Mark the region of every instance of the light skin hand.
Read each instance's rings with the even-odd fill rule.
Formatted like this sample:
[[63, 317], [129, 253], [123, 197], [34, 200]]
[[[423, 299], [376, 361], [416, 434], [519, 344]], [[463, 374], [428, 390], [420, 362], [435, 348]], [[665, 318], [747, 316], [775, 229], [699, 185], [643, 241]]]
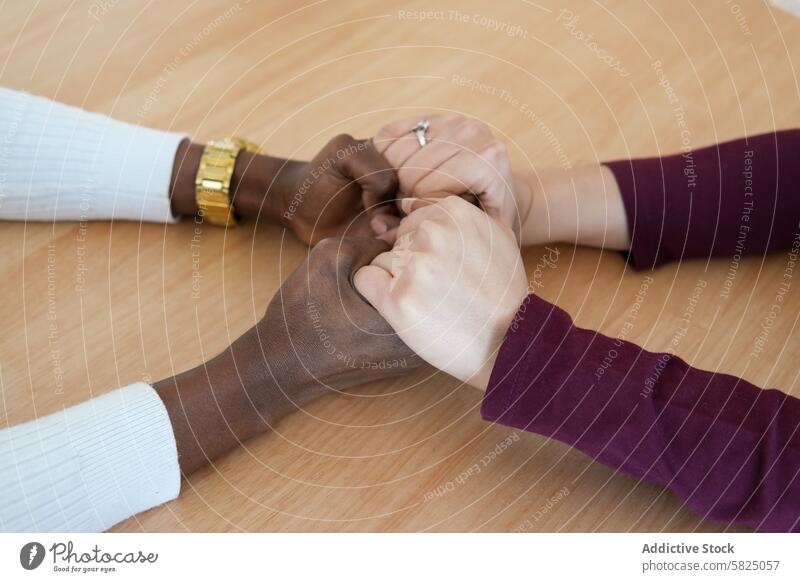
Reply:
[[529, 288], [517, 243], [510, 228], [459, 197], [451, 196], [415, 211], [400, 224], [396, 247], [377, 256], [370, 265], [360, 269], [355, 275], [355, 286], [389, 323], [401, 339], [425, 361], [464, 382], [485, 390], [498, 350], [513, 319]]
[[[506, 145], [495, 137], [488, 125], [479, 120], [457, 115], [433, 115], [428, 117], [432, 127], [428, 130], [429, 143], [421, 149], [415, 135], [409, 132], [419, 119], [413, 118], [403, 119], [384, 126], [375, 137], [375, 147], [398, 172], [401, 196], [427, 198], [472, 192], [478, 196], [481, 206], [488, 213], [514, 230], [523, 246], [560, 242], [618, 250], [628, 250], [630, 246], [627, 218], [618, 185], [611, 171], [605, 165], [593, 164], [567, 169], [555, 169], [539, 173], [532, 170], [513, 172]], [[406, 211], [421, 205], [405, 205]]]
[[409, 133], [419, 119], [409, 118], [393, 122], [380, 129], [374, 140], [375, 148], [397, 169], [401, 196], [410, 197], [430, 197], [432, 192], [438, 197], [471, 193], [476, 196], [485, 212], [518, 233], [522, 219], [528, 209], [519, 206], [513, 194], [513, 178], [505, 144], [495, 138], [486, 123], [459, 115], [433, 115], [428, 117], [430, 128], [427, 133], [428, 143], [421, 148], [414, 133]]

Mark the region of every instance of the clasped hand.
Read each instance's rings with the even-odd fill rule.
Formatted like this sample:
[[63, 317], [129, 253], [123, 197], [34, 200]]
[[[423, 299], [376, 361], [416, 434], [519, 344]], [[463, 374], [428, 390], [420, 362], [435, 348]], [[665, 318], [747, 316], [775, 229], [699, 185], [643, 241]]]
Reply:
[[[518, 210], [505, 149], [482, 124], [458, 117], [436, 118], [437, 138], [422, 150], [416, 140], [408, 140], [409, 119], [388, 125], [369, 146], [352, 149], [345, 146], [369, 143], [342, 137], [334, 139], [312, 162], [299, 168], [292, 179], [293, 187], [282, 190], [303, 196], [289, 220], [301, 239], [313, 243], [322, 235], [356, 233], [360, 237], [325, 239], [312, 250], [307, 261], [286, 281], [272, 301], [262, 322], [242, 338], [244, 360], [261, 360], [259, 389], [252, 399], [274, 421], [324, 393], [407, 372], [424, 361], [464, 382], [485, 389], [502, 339], [529, 288], [518, 247]], [[300, 179], [323, 161], [332, 157], [337, 160], [305, 187]], [[385, 209], [398, 196], [407, 216], [401, 221]], [[456, 195], [468, 192], [477, 195], [482, 209]], [[389, 244], [363, 234], [380, 235]], [[382, 209], [369, 216], [365, 209]], [[349, 227], [341, 220], [351, 215]], [[361, 207], [358, 217], [350, 208]], [[291, 208], [287, 200], [280, 201], [283, 207]]]
[[[348, 253], [359, 252], [358, 260], [352, 258], [355, 288], [374, 308], [360, 311], [386, 323], [395, 331], [402, 352], [409, 348], [430, 364], [464, 382], [485, 389], [497, 354], [510, 323], [529, 290], [517, 242], [518, 210], [505, 146], [482, 123], [455, 116], [433, 118], [437, 137], [423, 149], [407, 130], [412, 120], [397, 121], [381, 129], [373, 145], [397, 171], [397, 183], [406, 217], [397, 228], [390, 214], [382, 213], [378, 219], [389, 218], [382, 228], [372, 228], [395, 245], [377, 252], [374, 242], [345, 239], [344, 244], [329, 240], [324, 243], [329, 260], [339, 260]], [[456, 195], [467, 192], [477, 195], [483, 210]], [[379, 343], [367, 342], [378, 358], [391, 358]], [[309, 360], [325, 346], [305, 344], [303, 348]], [[296, 308], [285, 316], [289, 321], [309, 319]], [[368, 164], [363, 164], [358, 174], [369, 176]], [[345, 296], [339, 300], [358, 303], [362, 299]], [[297, 271], [311, 273], [311, 263]], [[351, 346], [353, 338], [342, 338], [342, 343]], [[319, 284], [329, 287], [322, 276]], [[372, 204], [383, 202], [375, 197]], [[277, 310], [274, 300], [270, 310]]]

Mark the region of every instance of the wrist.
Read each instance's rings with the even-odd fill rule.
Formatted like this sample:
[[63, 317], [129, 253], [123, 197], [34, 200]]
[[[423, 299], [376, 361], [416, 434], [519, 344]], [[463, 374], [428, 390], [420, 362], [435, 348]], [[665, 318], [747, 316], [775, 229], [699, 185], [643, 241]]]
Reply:
[[569, 212], [570, 194], [569, 178], [562, 174], [546, 173], [534, 179], [533, 175], [529, 180], [520, 180], [521, 184], [520, 188], [527, 200], [528, 211], [522, 226], [521, 240], [523, 246], [538, 245], [556, 242], [574, 241], [570, 234], [571, 217]]
[[277, 222], [285, 222], [285, 214], [293, 202], [298, 186], [298, 176], [305, 163], [248, 152], [241, 152], [234, 170], [232, 181], [235, 194], [235, 206], [239, 214], [245, 218], [264, 218]]
[[519, 313], [528, 292], [527, 288], [520, 288], [513, 299], [508, 302], [508, 307], [498, 312], [494, 325], [487, 327], [487, 347], [484, 352], [484, 356], [479, 361], [483, 362], [482, 366], [470, 377], [465, 382], [482, 391], [486, 391], [499, 352], [505, 340]]
[[[231, 179], [230, 189], [232, 193], [231, 201], [236, 211], [241, 217], [251, 219], [262, 216], [270, 220], [279, 221], [285, 212], [285, 208], [294, 195], [301, 162], [276, 158], [242, 150], [238, 154]], [[171, 195], [171, 206], [173, 214], [194, 216], [199, 211], [196, 202], [195, 181], [205, 145], [184, 140], [177, 149], [174, 162], [170, 191]]]
[[560, 242], [610, 249], [623, 250], [629, 248], [629, 237], [624, 205], [616, 180], [606, 165], [591, 164], [566, 171], [553, 171], [544, 173], [533, 185], [533, 177], [527, 183], [530, 201], [530, 210], [523, 226], [522, 239], [524, 245], [530, 245]]
[[203, 151], [204, 146], [186, 139], [179, 144], [174, 159], [170, 191], [171, 207], [172, 213], [177, 216], [190, 215], [196, 215], [197, 209], [195, 194], [195, 181]]
[[260, 323], [249, 330], [234, 342], [226, 352], [218, 356], [223, 371], [234, 369], [239, 381], [241, 397], [253, 413], [241, 419], [247, 426], [256, 431], [269, 430], [285, 417], [328, 391], [326, 384], [310, 368], [313, 364], [303, 360], [304, 334], [285, 319], [293, 317], [282, 309], [278, 311], [270, 308]]
[[238, 380], [235, 367], [223, 363], [224, 353], [207, 363], [157, 383], [153, 385], [168, 412], [176, 443], [181, 471], [187, 475], [237, 446], [242, 442], [266, 430], [267, 426], [259, 417], [257, 410], [248, 403], [247, 393]]
[[275, 221], [279, 220], [285, 189], [283, 184], [279, 183], [279, 174], [282, 160], [268, 156], [251, 152], [243, 151], [239, 154], [234, 170], [231, 187], [234, 194], [233, 202], [237, 212], [242, 218], [253, 219], [264, 218]]

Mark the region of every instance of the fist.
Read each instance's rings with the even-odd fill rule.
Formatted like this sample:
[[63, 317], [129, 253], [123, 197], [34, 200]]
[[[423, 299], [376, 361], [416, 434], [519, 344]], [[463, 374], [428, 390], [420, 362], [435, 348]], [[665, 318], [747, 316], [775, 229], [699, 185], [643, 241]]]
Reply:
[[471, 193], [477, 196], [483, 209], [491, 216], [517, 232], [523, 210], [517, 207], [512, 173], [506, 145], [494, 137], [488, 125], [479, 120], [457, 115], [435, 115], [429, 117], [430, 127], [427, 133], [428, 143], [421, 148], [415, 134], [409, 132], [418, 122], [417, 118], [400, 120], [384, 126], [374, 138], [375, 147], [397, 171], [401, 195], [414, 198], [438, 197]]
[[459, 197], [451, 196], [415, 211], [401, 222], [395, 247], [378, 255], [371, 263], [358, 271], [355, 278], [356, 287], [389, 323], [406, 344], [429, 363], [463, 381], [485, 389], [498, 350], [515, 314], [527, 293], [528, 286], [522, 261], [514, 236], [509, 228]]
[[304, 242], [311, 245], [327, 237], [344, 235], [365, 236], [381, 234], [399, 223], [399, 218], [395, 215], [393, 202], [395, 198], [398, 184], [395, 170], [375, 149], [370, 140], [357, 140], [345, 133], [332, 139], [310, 162], [289, 164], [279, 175], [275, 191], [280, 193], [278, 202], [280, 219]]
[[365, 238], [328, 238], [316, 245], [305, 262], [285, 281], [269, 305], [265, 315], [255, 329], [264, 348], [264, 358], [277, 387], [264, 406], [272, 418], [278, 418], [326, 393], [337, 392], [363, 384], [403, 375], [420, 366], [422, 362], [384, 319], [356, 290], [353, 283], [354, 273], [390, 246], [380, 240]]

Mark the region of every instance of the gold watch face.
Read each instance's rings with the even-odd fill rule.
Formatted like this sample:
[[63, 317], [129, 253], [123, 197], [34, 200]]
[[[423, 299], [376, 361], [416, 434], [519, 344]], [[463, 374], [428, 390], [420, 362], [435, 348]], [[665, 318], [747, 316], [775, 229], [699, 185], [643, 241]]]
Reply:
[[227, 137], [217, 140], [212, 140], [206, 144], [195, 181], [196, 188], [195, 192], [197, 206], [203, 219], [211, 224], [222, 226], [233, 226], [237, 224], [235, 213], [229, 199], [230, 184], [237, 157], [243, 146], [239, 139], [234, 137]]
[[257, 153], [261, 153], [262, 151], [261, 147], [255, 143], [238, 137], [232, 136], [223, 139], [231, 143], [235, 146], [233, 147], [238, 147], [250, 152]]
[[236, 143], [230, 138], [224, 138], [221, 140], [215, 140], [211, 143], [218, 147], [223, 147], [231, 149], [239, 148], [241, 146]]

